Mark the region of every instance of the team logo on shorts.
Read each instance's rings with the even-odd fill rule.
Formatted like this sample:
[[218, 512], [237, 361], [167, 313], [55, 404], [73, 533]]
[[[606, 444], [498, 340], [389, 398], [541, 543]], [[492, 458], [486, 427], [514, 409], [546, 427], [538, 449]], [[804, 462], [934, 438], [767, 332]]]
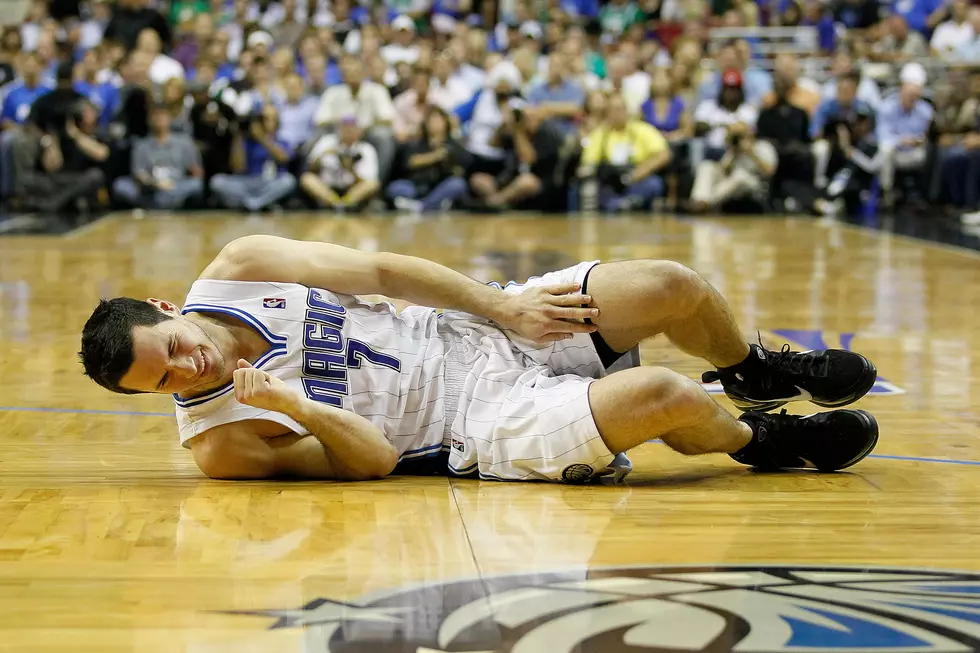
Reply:
[[285, 309], [286, 305], [286, 298], [263, 298], [263, 304], [264, 308], [273, 309]]
[[791, 653], [841, 651], [954, 653], [980, 650], [980, 573], [890, 568], [731, 565], [699, 567], [629, 567], [521, 574], [448, 581], [385, 591], [352, 603], [319, 598], [297, 608], [233, 613], [271, 618], [269, 629], [304, 628], [304, 651], [320, 653], [527, 653], [541, 651], [591, 653]]
[[464, 442], [460, 439], [454, 437], [451, 440], [451, 448], [458, 452], [462, 454], [465, 450], [465, 446]]
[[592, 477], [594, 470], [591, 466], [584, 464], [571, 464], [562, 471], [562, 480], [568, 483], [583, 483], [587, 481]]

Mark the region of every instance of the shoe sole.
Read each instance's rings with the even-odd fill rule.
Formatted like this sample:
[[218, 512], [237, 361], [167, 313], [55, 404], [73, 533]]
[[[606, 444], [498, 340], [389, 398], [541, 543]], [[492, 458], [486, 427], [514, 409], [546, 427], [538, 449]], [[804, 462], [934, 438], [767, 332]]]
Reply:
[[877, 444], [879, 437], [879, 428], [876, 420], [869, 412], [862, 410], [852, 410], [851, 412], [860, 417], [867, 427], [872, 431], [873, 435], [869, 443], [862, 451], [862, 452], [843, 465], [832, 469], [819, 470], [819, 471], [830, 472], [839, 471], [850, 467], [856, 464], [868, 456], [873, 451]]
[[862, 356], [865, 363], [865, 380], [859, 388], [843, 399], [832, 402], [822, 402], [811, 398], [807, 399], [800, 398], [796, 399], [781, 400], [765, 403], [755, 402], [729, 396], [735, 406], [742, 410], [747, 411], [769, 412], [794, 401], [806, 401], [822, 407], [831, 408], [839, 408], [852, 404], [866, 395], [874, 386], [877, 380], [877, 370], [875, 365], [868, 359]]

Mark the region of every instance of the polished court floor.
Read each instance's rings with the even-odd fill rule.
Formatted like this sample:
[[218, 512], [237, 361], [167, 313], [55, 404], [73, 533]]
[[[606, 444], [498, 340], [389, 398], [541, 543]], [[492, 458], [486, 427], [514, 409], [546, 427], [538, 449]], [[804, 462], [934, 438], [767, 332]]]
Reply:
[[[980, 651], [980, 575], [980, 518], [980, 255], [840, 224], [801, 219], [543, 218], [534, 216], [407, 218], [345, 218], [152, 215], [142, 221], [120, 214], [65, 236], [0, 238], [0, 651], [197, 652], [614, 653], [621, 651]], [[155, 296], [180, 302], [198, 272], [226, 242], [248, 233], [270, 233], [429, 257], [481, 280], [520, 279], [591, 259], [671, 258], [697, 269], [728, 298], [748, 338], [801, 349], [829, 346], [858, 349], [877, 363], [880, 383], [858, 406], [876, 413], [882, 429], [876, 454], [844, 474], [758, 474], [724, 457], [686, 459], [653, 442], [636, 451], [629, 485], [585, 487], [401, 478], [361, 484], [216, 482], [203, 478], [177, 440], [171, 402], [163, 396], [113, 397], [82, 377], [75, 357], [81, 327], [99, 296]], [[644, 361], [698, 376], [706, 367], [654, 339], [643, 348]]]

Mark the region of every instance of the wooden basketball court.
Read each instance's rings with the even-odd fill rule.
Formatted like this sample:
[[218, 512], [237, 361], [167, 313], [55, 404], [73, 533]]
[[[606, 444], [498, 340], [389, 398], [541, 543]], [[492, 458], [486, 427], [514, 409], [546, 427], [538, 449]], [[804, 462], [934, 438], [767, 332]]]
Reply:
[[[836, 223], [803, 219], [543, 218], [534, 216], [411, 218], [250, 217], [227, 215], [129, 217], [113, 216], [66, 236], [0, 238], [0, 650], [96, 652], [455, 652], [576, 653], [631, 651], [976, 650], [980, 639], [980, 577], [945, 571], [980, 572], [980, 255]], [[671, 258], [697, 269], [729, 299], [746, 335], [778, 348], [850, 347], [871, 357], [880, 371], [878, 386], [856, 406], [873, 411], [882, 426], [876, 453], [845, 474], [758, 474], [722, 456], [686, 459], [653, 442], [632, 454], [635, 470], [625, 487], [589, 487], [397, 478], [364, 484], [215, 482], [203, 477], [177, 439], [172, 404], [166, 396], [113, 397], [82, 376], [76, 357], [81, 327], [99, 296], [155, 296], [181, 302], [193, 279], [224, 243], [248, 233], [268, 233], [429, 257], [481, 280], [517, 280], [590, 259]], [[706, 366], [654, 340], [643, 348], [644, 361], [698, 376]]]

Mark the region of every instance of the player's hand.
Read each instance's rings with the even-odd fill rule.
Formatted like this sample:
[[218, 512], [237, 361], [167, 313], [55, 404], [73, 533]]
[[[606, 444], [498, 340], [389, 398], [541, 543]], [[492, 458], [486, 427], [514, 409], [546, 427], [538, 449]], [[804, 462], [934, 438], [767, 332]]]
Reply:
[[252, 366], [249, 362], [240, 358], [233, 376], [236, 400], [243, 404], [258, 408], [275, 412], [285, 413], [293, 407], [299, 398], [298, 394], [290, 388], [280, 379]]
[[590, 333], [598, 329], [595, 325], [581, 322], [581, 319], [598, 317], [598, 309], [594, 307], [582, 308], [591, 303], [591, 297], [579, 293], [581, 286], [577, 282], [527, 288], [520, 293], [508, 296], [500, 306], [502, 318], [498, 320], [503, 327], [514, 331], [526, 338], [538, 343], [553, 342], [569, 338], [578, 333]]

